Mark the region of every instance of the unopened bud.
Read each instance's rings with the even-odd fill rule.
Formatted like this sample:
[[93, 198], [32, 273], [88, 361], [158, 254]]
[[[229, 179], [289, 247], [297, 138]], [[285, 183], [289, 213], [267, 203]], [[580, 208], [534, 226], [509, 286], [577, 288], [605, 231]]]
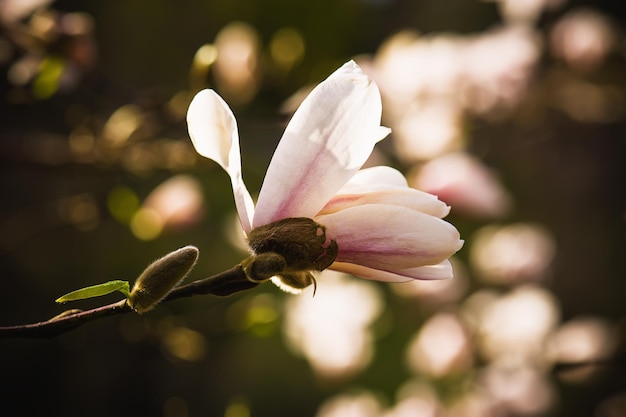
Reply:
[[315, 270], [322, 271], [331, 265], [335, 260], [338, 253], [338, 247], [336, 242], [326, 238], [326, 228], [309, 218], [286, 218], [254, 229], [249, 233], [248, 244], [255, 255], [271, 252], [281, 255], [286, 263], [285, 270], [290, 272]]
[[144, 270], [135, 283], [128, 299], [128, 303], [133, 309], [139, 313], [145, 313], [153, 308], [179, 283], [183, 280], [196, 263], [199, 252], [197, 248], [193, 246], [186, 246], [168, 254], [152, 263]]
[[246, 258], [241, 264], [246, 275], [250, 281], [258, 283], [264, 282], [273, 276], [281, 273], [286, 268], [286, 261], [281, 255], [271, 252], [266, 252]]

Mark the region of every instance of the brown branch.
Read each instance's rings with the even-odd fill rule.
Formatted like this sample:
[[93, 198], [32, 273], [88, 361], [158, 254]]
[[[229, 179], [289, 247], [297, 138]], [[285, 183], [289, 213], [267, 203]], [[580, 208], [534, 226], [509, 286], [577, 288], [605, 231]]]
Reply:
[[[30, 324], [0, 327], [0, 338], [20, 337], [31, 338], [45, 338], [54, 337], [73, 329], [87, 322], [100, 318], [118, 314], [123, 314], [133, 311], [125, 299], [114, 303], [85, 311], [71, 310], [49, 320]], [[228, 270], [210, 277], [192, 282], [173, 289], [161, 302], [169, 301], [180, 298], [198, 295], [207, 295], [226, 296], [241, 291], [256, 287], [259, 283], [249, 281], [240, 264]]]

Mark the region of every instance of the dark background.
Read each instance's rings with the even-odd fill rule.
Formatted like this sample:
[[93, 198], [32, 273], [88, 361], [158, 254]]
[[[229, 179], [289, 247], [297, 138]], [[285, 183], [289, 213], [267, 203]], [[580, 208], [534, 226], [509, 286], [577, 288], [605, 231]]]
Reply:
[[[73, 36], [48, 44], [16, 48], [1, 62], [0, 93], [0, 283], [0, 325], [27, 323], [49, 318], [63, 311], [53, 300], [67, 291], [112, 279], [133, 280], [150, 261], [188, 243], [200, 247], [200, 260], [190, 278], [202, 278], [230, 267], [246, 256], [225, 237], [234, 213], [229, 179], [213, 163], [194, 157], [183, 118], [167, 111], [168, 100], [177, 93], [190, 88], [190, 65], [199, 46], [212, 42], [219, 31], [231, 21], [245, 21], [257, 30], [262, 48], [280, 27], [297, 27], [307, 44], [303, 58], [288, 74], [263, 77], [258, 94], [249, 104], [235, 108], [241, 135], [244, 176], [250, 190], [257, 190], [286, 119], [277, 109], [299, 87], [319, 81], [352, 56], [375, 53], [386, 37], [408, 27], [424, 33], [450, 32], [462, 35], [480, 33], [502, 21], [495, 3], [463, 0], [422, 1], [328, 0], [305, 2], [279, 0], [197, 1], [138, 0], [134, 1], [55, 1], [49, 7], [59, 13], [86, 12], [94, 21], [89, 35], [87, 61], [80, 61]], [[430, 313], [391, 293], [387, 284], [377, 285], [384, 294], [387, 310], [396, 321], [386, 336], [377, 340], [375, 358], [366, 370], [347, 381], [331, 382], [316, 378], [306, 361], [289, 352], [282, 340], [279, 316], [274, 322], [237, 326], [255, 294], [269, 293], [280, 310], [286, 296], [269, 284], [229, 298], [201, 297], [167, 303], [145, 316], [129, 315], [98, 320], [54, 339], [0, 339], [0, 373], [4, 380], [0, 395], [0, 414], [8, 416], [65, 415], [217, 416], [240, 417], [228, 404], [245, 403], [252, 416], [295, 415], [313, 417], [321, 403], [335, 394], [359, 387], [375, 391], [392, 403], [396, 388], [410, 375], [402, 359], [403, 346]], [[563, 14], [580, 6], [589, 6], [611, 17], [618, 29], [619, 43], [601, 68], [587, 77], [589, 82], [611, 86], [622, 99], [618, 118], [603, 122], [583, 122], [569, 117], [540, 99], [554, 79], [547, 76], [556, 64], [549, 56], [543, 57], [529, 91], [538, 101], [520, 104], [521, 110], [536, 105], [542, 112], [541, 123], [519, 123], [521, 111], [497, 121], [475, 118], [467, 148], [498, 172], [517, 202], [508, 220], [542, 223], [553, 235], [558, 249], [546, 287], [557, 297], [563, 321], [581, 315], [601, 316], [617, 326], [622, 337], [626, 292], [625, 195], [626, 129], [624, 10], [619, 1], [569, 1], [556, 10], [545, 12], [535, 26], [542, 33]], [[193, 226], [165, 230], [157, 239], [140, 240], [108, 210], [107, 199], [114, 186], [128, 187], [142, 201], [156, 186], [177, 173], [190, 174], [201, 182], [206, 212]], [[67, 142], [81, 120], [87, 120], [96, 132], [116, 109], [131, 102], [148, 113], [140, 143], [162, 141], [183, 144], [192, 162], [172, 167], [157, 163], [144, 169], [132, 169], [119, 153], [83, 160], [72, 157]], [[559, 400], [546, 416], [625, 416], [625, 406], [616, 415], [599, 412], [606, 400], [626, 392], [626, 371], [620, 351], [598, 379], [578, 386], [553, 378]], [[8, 79], [9, 67], [19, 58], [34, 52], [79, 62], [75, 84], [44, 98], [32, 94], [32, 82], [18, 87]], [[204, 353], [192, 361], [176, 357], [167, 346], [167, 335], [177, 328], [190, 329], [201, 338]], [[466, 262], [471, 233], [486, 223], [453, 213], [450, 218], [467, 242], [458, 259]], [[58, 209], [66, 199], [76, 197], [96, 210], [96, 215], [67, 220]], [[3, 37], [14, 43], [16, 28], [4, 23]], [[77, 302], [77, 308], [96, 306], [103, 300]], [[471, 280], [472, 291], [485, 285]]]

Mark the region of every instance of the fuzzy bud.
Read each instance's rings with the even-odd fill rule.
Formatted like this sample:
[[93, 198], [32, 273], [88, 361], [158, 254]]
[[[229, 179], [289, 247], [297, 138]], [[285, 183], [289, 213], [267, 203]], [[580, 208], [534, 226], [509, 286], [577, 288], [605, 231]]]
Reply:
[[286, 266], [286, 261], [281, 255], [271, 252], [267, 252], [251, 256], [245, 259], [241, 264], [246, 275], [249, 280], [256, 283], [261, 283], [278, 274], [282, 273]]
[[199, 253], [198, 249], [193, 246], [186, 246], [170, 253], [152, 263], [144, 270], [135, 283], [128, 299], [128, 304], [136, 311], [141, 314], [151, 310], [175, 287], [183, 280], [196, 263]]

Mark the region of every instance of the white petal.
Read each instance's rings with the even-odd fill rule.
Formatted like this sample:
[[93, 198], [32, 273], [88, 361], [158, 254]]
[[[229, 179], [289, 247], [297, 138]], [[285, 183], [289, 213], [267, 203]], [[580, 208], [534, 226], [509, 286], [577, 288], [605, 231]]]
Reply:
[[399, 275], [386, 271], [379, 270], [355, 264], [342, 262], [334, 262], [328, 269], [350, 274], [363, 278], [377, 281], [388, 282], [405, 282], [410, 281], [414, 278]]
[[363, 265], [371, 268], [385, 270], [398, 270], [439, 263], [448, 258], [462, 247], [463, 243], [459, 236], [459, 232], [450, 224], [436, 217], [403, 207], [379, 204], [368, 204], [348, 208], [335, 213], [316, 217], [316, 221], [327, 227], [327, 237], [336, 241], [339, 249], [337, 262], [345, 262]]
[[390, 271], [380, 270], [354, 264], [337, 262], [333, 263], [329, 268], [330, 269], [355, 275], [362, 278], [379, 281], [390, 282], [407, 282], [415, 279], [424, 280], [435, 280], [450, 279], [454, 277], [452, 265], [449, 260], [445, 260], [438, 264], [406, 269], [401, 269]]
[[337, 193], [317, 215], [323, 215], [338, 211], [354, 205], [371, 204], [386, 204], [402, 206], [423, 212], [441, 218], [445, 217], [450, 211], [450, 207], [434, 195], [418, 190], [409, 187], [407, 181], [402, 173], [395, 169], [387, 166], [377, 166], [358, 171]]
[[189, 134], [195, 149], [199, 154], [215, 161], [227, 172], [231, 179], [236, 205], [242, 227], [248, 233], [251, 229], [251, 222], [254, 211], [253, 201], [242, 179], [238, 132], [235, 118], [231, 110], [223, 99], [212, 90], [202, 90], [193, 99], [188, 110], [187, 119]]
[[382, 108], [380, 94], [376, 86], [353, 61], [347, 63], [316, 87], [303, 102], [288, 125], [270, 163], [260, 194], [253, 223], [254, 227], [289, 217], [313, 217], [330, 199], [359, 169], [368, 158], [375, 144], [389, 134], [389, 129], [380, 126]]
[[[367, 192], [368, 187], [362, 186], [363, 193], [353, 194], [338, 194], [333, 197], [322, 210], [319, 215], [325, 215], [358, 205], [371, 204], [382, 204], [399, 206], [422, 212], [440, 218], [444, 217], [450, 212], [450, 207], [439, 200], [434, 195], [410, 188], [402, 188], [398, 187], [372, 192]], [[377, 188], [375, 184], [372, 188]]]
[[359, 189], [362, 187], [372, 186], [374, 184], [381, 187], [408, 187], [408, 183], [404, 175], [399, 171], [388, 166], [376, 166], [360, 170], [356, 173], [340, 191], [340, 193], [348, 193], [353, 192], [354, 189]]
[[454, 274], [451, 262], [447, 259], [437, 264], [407, 269], [402, 269], [390, 272], [392, 272], [399, 275], [422, 280], [435, 280], [450, 279], [454, 277]]

